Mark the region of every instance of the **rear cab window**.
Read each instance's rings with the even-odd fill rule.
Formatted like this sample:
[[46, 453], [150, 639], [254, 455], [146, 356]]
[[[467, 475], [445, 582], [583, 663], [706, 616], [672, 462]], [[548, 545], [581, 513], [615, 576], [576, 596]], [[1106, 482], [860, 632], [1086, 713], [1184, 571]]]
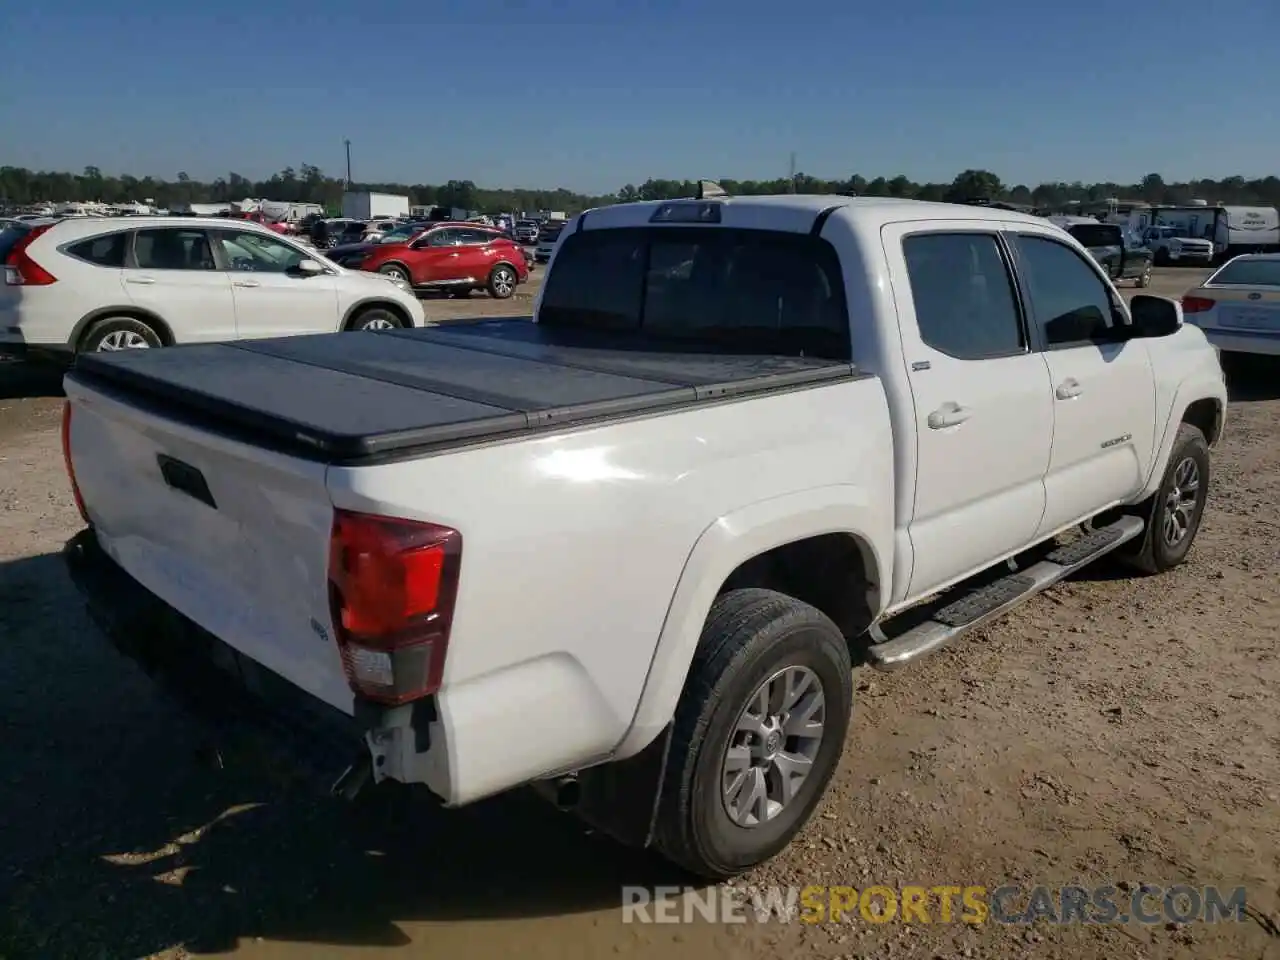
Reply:
[[770, 231], [720, 228], [651, 227], [577, 231], [564, 238], [545, 284], [538, 320], [546, 326], [632, 333], [646, 338], [709, 345], [731, 352], [797, 355], [846, 361], [851, 357], [850, 334], [838, 258], [828, 242], [806, 235]]

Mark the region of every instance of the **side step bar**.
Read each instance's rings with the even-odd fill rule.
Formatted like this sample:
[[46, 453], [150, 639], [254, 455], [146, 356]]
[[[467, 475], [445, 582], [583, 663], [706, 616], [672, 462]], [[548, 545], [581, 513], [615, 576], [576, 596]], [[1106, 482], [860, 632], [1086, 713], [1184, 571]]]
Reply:
[[882, 670], [895, 669], [936, 650], [962, 635], [991, 621], [1057, 583], [1072, 573], [1122, 545], [1142, 535], [1145, 525], [1140, 517], [1126, 516], [1048, 554], [1046, 558], [1025, 570], [1008, 575], [986, 586], [970, 592], [933, 613], [930, 619], [898, 636], [870, 646], [868, 654], [871, 665]]

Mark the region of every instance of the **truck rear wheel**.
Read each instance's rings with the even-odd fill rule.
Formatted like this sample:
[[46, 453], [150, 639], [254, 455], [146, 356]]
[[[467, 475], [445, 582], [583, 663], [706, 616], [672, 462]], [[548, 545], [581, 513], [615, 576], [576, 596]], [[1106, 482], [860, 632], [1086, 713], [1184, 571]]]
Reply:
[[854, 698], [848, 645], [835, 624], [817, 609], [779, 592], [751, 588], [731, 591], [717, 598], [707, 619], [676, 711], [658, 815], [656, 846], [666, 857], [693, 873], [714, 880], [727, 878], [768, 860], [783, 849], [810, 818], [821, 799], [842, 753]]

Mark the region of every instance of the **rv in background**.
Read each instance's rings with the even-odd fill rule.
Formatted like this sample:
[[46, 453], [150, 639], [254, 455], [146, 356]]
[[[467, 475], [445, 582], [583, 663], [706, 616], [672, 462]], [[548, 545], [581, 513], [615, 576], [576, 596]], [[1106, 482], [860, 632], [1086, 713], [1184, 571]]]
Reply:
[[1187, 236], [1213, 241], [1215, 258], [1223, 259], [1243, 253], [1280, 251], [1280, 211], [1272, 207], [1214, 206], [1206, 204], [1192, 204], [1185, 206], [1162, 206], [1153, 209], [1153, 224], [1178, 227]]
[[1079, 205], [1078, 211], [1080, 216], [1087, 217], [1106, 223], [1112, 223], [1128, 228], [1132, 232], [1140, 234], [1150, 223], [1151, 205], [1146, 202], [1110, 198], [1103, 200], [1085, 202]]

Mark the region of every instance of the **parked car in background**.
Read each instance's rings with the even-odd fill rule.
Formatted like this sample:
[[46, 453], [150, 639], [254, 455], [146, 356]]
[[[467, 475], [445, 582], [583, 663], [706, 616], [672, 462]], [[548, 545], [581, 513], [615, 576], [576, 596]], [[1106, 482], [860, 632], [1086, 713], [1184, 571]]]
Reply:
[[348, 244], [327, 250], [325, 254], [327, 258], [349, 269], [359, 269], [366, 256], [380, 244], [401, 244], [410, 242], [434, 224], [424, 222], [399, 225], [383, 234], [379, 240], [373, 242], [367, 238], [361, 242]]
[[1142, 236], [1143, 243], [1153, 252], [1155, 263], [1162, 265], [1170, 264], [1191, 263], [1207, 265], [1213, 262], [1215, 255], [1214, 243], [1211, 239], [1190, 237], [1184, 227], [1156, 224], [1146, 228]]
[[1050, 217], [1050, 221], [1061, 227], [1084, 246], [1103, 267], [1113, 281], [1132, 280], [1139, 287], [1148, 287], [1151, 282], [1153, 262], [1154, 258], [1151, 250], [1144, 245], [1139, 237], [1133, 235], [1117, 224], [1099, 222], [1091, 218], [1071, 217]]
[[1280, 356], [1280, 254], [1246, 254], [1231, 259], [1197, 286], [1188, 291], [1181, 300], [1186, 322], [1200, 328], [1211, 343], [1224, 353], [1240, 353]]
[[538, 233], [535, 255], [536, 262], [541, 263], [549, 262], [559, 237], [564, 229], [565, 221], [548, 221], [540, 226]]
[[523, 244], [530, 245], [536, 244], [538, 239], [538, 222], [531, 220], [517, 220], [514, 225], [513, 231], [518, 241]]
[[469, 223], [437, 223], [407, 242], [376, 244], [360, 263], [360, 270], [377, 272], [393, 278], [405, 288], [417, 292], [437, 291], [465, 295], [476, 289], [485, 289], [493, 298], [504, 299], [513, 295], [517, 286], [528, 279], [529, 269], [521, 247], [493, 228]]
[[383, 218], [370, 221], [364, 226], [363, 241], [374, 243], [380, 242], [386, 234], [400, 226], [400, 221], [390, 218]]
[[4, 259], [4, 286], [0, 287], [0, 353], [71, 358], [75, 353], [156, 347], [175, 344], [330, 332], [423, 326], [425, 318], [421, 304], [408, 292], [383, 277], [342, 268], [294, 241], [251, 222], [212, 218], [132, 217], [123, 220], [78, 218], [9, 229], [0, 234], [0, 254]]

